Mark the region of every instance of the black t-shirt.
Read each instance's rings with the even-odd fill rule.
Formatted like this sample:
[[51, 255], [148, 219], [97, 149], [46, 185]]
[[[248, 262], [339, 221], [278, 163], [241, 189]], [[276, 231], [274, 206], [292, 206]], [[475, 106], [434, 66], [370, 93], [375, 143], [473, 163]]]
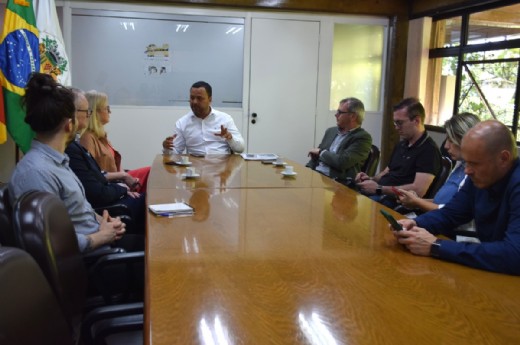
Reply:
[[392, 154], [391, 160], [388, 166], [390, 171], [380, 178], [379, 184], [386, 186], [396, 185], [397, 186], [411, 183], [415, 180], [415, 176], [417, 172], [436, 175], [440, 172], [441, 166], [441, 157], [439, 149], [435, 142], [431, 139], [426, 131], [410, 148], [407, 140], [403, 140], [396, 145]]

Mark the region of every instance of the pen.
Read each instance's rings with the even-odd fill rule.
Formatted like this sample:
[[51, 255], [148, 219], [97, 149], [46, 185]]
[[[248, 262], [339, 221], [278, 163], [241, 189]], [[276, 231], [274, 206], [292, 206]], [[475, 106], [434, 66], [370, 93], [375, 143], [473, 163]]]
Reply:
[[171, 218], [178, 217], [185, 217], [193, 215], [194, 212], [189, 213], [185, 213], [179, 212], [181, 213], [156, 213], [156, 216], [163, 217]]

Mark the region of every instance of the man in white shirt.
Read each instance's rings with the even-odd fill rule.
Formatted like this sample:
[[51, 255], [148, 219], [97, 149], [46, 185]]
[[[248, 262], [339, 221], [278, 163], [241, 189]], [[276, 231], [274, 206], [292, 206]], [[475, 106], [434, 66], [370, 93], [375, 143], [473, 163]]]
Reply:
[[197, 155], [216, 154], [228, 154], [232, 152], [239, 153], [243, 152], [244, 148], [244, 141], [231, 116], [223, 112], [216, 110], [211, 107], [212, 95], [212, 89], [210, 85], [202, 80], [193, 84], [190, 90], [190, 103], [191, 111], [179, 119], [176, 123], [175, 134], [166, 138], [163, 142], [164, 153], [171, 154], [171, 153], [182, 154], [185, 150], [189, 154]]

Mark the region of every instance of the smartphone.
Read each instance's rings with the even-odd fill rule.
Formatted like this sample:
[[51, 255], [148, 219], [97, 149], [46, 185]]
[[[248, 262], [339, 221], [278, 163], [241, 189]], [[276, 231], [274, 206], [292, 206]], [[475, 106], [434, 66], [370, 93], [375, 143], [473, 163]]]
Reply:
[[399, 190], [393, 186], [391, 186], [391, 190], [398, 196], [400, 197], [403, 196], [403, 193], [399, 192]]
[[381, 208], [380, 212], [387, 220], [391, 225], [394, 230], [399, 231], [403, 230], [403, 229], [402, 225], [397, 222], [393, 216], [386, 211], [382, 209]]

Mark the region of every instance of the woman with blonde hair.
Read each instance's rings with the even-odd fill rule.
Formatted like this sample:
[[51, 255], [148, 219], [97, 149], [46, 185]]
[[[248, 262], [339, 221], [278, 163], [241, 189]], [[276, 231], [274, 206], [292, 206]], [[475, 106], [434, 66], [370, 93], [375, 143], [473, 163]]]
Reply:
[[[89, 108], [92, 112], [89, 121], [88, 127], [82, 135], [80, 141], [81, 145], [87, 149], [103, 171], [110, 172], [122, 172], [121, 161], [121, 154], [113, 147], [108, 139], [104, 126], [109, 122], [111, 112], [107, 94], [93, 90], [92, 89], [85, 94], [89, 104]], [[145, 192], [150, 166], [127, 171], [128, 174], [137, 179], [135, 184], [131, 189], [139, 192]]]

